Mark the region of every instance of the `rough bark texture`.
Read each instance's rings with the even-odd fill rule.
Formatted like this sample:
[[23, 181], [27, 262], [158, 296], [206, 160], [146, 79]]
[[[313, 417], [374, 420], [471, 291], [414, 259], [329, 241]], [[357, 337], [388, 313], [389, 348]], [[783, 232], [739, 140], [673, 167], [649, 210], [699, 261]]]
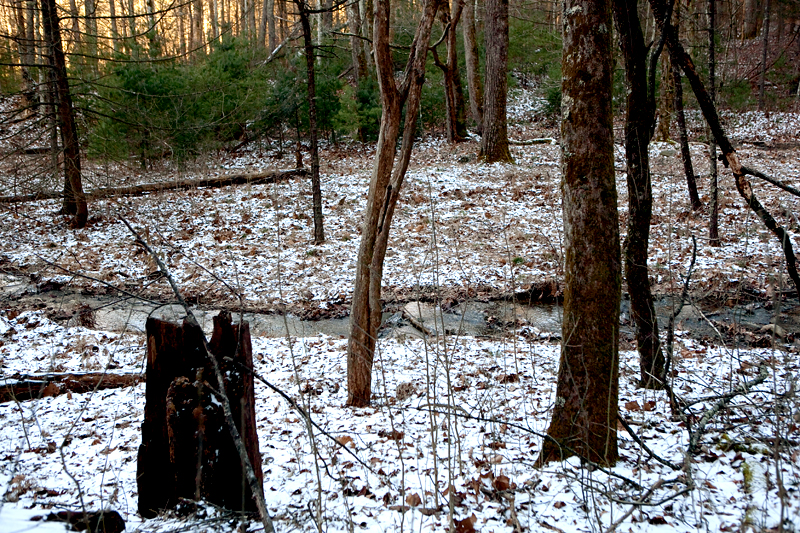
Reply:
[[82, 186], [80, 160], [80, 149], [71, 96], [70, 92], [55, 0], [41, 0], [42, 20], [46, 44], [50, 61], [54, 71], [56, 86], [58, 94], [58, 114], [62, 140], [65, 177], [63, 210], [65, 214], [74, 216], [70, 225], [77, 228], [84, 228], [88, 219], [88, 208]]
[[463, 14], [463, 35], [469, 99], [471, 117], [476, 125], [479, 134], [482, 134], [483, 122], [483, 87], [480, 73], [479, 58], [476, 35], [476, 16], [475, 12], [477, 5], [476, 0], [469, 0], [469, 3], [465, 6]]
[[614, 0], [614, 15], [628, 83], [626, 106], [625, 139], [629, 214], [624, 252], [626, 280], [631, 303], [631, 315], [635, 325], [636, 340], [640, 358], [640, 385], [649, 388], [656, 388], [664, 378], [665, 359], [661, 349], [647, 262], [653, 199], [648, 147], [654, 132], [655, 122], [655, 89], [648, 84], [647, 60], [648, 56], [637, 8], [637, 0]]
[[[243, 466], [226, 423], [222, 406], [215, 392], [219, 387], [212, 364], [207, 356], [201, 328], [185, 323], [180, 325], [149, 318], [146, 324], [147, 340], [146, 401], [137, 468], [140, 515], [153, 518], [160, 510], [171, 508], [182, 498], [205, 500], [229, 509], [255, 511], [256, 505], [249, 485], [246, 481]], [[255, 422], [253, 376], [246, 369], [253, 368], [249, 326], [232, 325], [229, 313], [224, 312], [214, 318], [214, 331], [209, 346], [220, 364], [232, 413], [256, 476], [261, 482], [262, 472]]]
[[689, 145], [683, 101], [683, 97], [682, 84], [679, 66], [673, 62], [672, 65], [672, 72], [674, 88], [674, 96], [675, 100], [674, 107], [679, 133], [679, 142], [681, 150], [681, 157], [687, 182], [687, 188], [691, 206], [694, 211], [699, 211], [703, 207], [699, 197], [691, 156]]
[[312, 206], [314, 226], [314, 243], [318, 245], [324, 243], [325, 239], [324, 235], [319, 161], [315, 71], [315, 50], [312, 38], [308, 7], [304, 0], [294, 0], [298, 8], [303, 32], [307, 79], [307, 98], [309, 109], [309, 126], [311, 169], [312, 197]]
[[441, 17], [447, 31], [446, 38], [446, 50], [447, 56], [445, 64], [440, 61], [436, 48], [431, 48], [436, 66], [442, 71], [445, 90], [446, 124], [447, 141], [453, 143], [463, 141], [467, 136], [465, 109], [464, 105], [463, 92], [458, 64], [457, 43], [457, 29], [464, 6], [464, 0], [453, 0], [452, 9], [447, 3], [443, 3], [440, 12]]
[[797, 271], [796, 261], [790, 236], [775, 220], [772, 216], [762, 205], [753, 191], [750, 183], [746, 178], [746, 174], [737, 154], [722, 127], [716, 108], [699, 75], [692, 59], [679, 41], [677, 31], [669, 22], [665, 14], [667, 10], [664, 0], [649, 0], [658, 23], [666, 37], [666, 41], [672, 60], [680, 65], [692, 88], [702, 112], [722, 153], [725, 165], [730, 169], [734, 176], [737, 190], [746, 203], [768, 229], [775, 235], [782, 247], [786, 261], [787, 270], [797, 290], [800, 294], [800, 276]]
[[563, 212], [566, 246], [562, 341], [556, 400], [548, 434], [537, 462], [541, 464], [575, 454], [601, 464], [613, 464], [617, 459], [618, 350], [621, 268], [616, 188], [613, 161], [613, 130], [611, 104], [612, 40], [611, 0], [566, 0], [564, 5], [562, 111], [561, 125]]
[[512, 162], [507, 135], [507, 92], [508, 26], [508, 0], [485, 0], [485, 28], [486, 76], [485, 83], [483, 127], [479, 156], [479, 160], [489, 163], [498, 162]]
[[[369, 405], [371, 398], [371, 373], [377, 334], [382, 314], [381, 293], [383, 265], [388, 243], [388, 235], [394, 210], [410, 159], [420, 102], [420, 96], [425, 74], [425, 64], [431, 32], [440, 0], [426, 0], [400, 84], [396, 81], [390, 45], [390, 0], [379, 0], [375, 8], [373, 45], [382, 105], [381, 124], [362, 231], [351, 311], [347, 361], [348, 369], [348, 405], [358, 407]], [[396, 145], [404, 106], [405, 115], [400, 157], [395, 165]]]

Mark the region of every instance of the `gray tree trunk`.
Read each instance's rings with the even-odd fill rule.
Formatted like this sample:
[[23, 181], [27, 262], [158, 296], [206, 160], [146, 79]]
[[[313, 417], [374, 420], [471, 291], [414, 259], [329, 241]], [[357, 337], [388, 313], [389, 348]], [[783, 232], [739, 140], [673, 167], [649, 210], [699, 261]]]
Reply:
[[508, 0], [486, 0], [485, 27], [486, 68], [484, 102], [483, 129], [479, 156], [479, 160], [489, 163], [513, 161], [509, 149], [507, 131], [507, 72], [509, 35], [508, 30]]

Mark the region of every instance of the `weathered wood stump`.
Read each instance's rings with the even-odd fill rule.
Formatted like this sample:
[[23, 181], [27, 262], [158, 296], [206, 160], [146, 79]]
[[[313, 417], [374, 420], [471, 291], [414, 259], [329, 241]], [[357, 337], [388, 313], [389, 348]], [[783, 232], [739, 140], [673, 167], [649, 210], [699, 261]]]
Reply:
[[[233, 510], [256, 511], [255, 500], [246, 479], [243, 467], [226, 423], [212, 361], [206, 351], [202, 329], [196, 326], [172, 323], [150, 318], [146, 324], [147, 344], [146, 401], [137, 469], [140, 515], [147, 518], [156, 516], [159, 511], [172, 508], [182, 499], [203, 500]], [[259, 482], [263, 479], [255, 421], [253, 376], [246, 369], [252, 369], [252, 350], [248, 323], [232, 324], [229, 312], [221, 312], [214, 320], [214, 328], [209, 347], [217, 360], [225, 381], [224, 385], [230, 402], [232, 414]]]

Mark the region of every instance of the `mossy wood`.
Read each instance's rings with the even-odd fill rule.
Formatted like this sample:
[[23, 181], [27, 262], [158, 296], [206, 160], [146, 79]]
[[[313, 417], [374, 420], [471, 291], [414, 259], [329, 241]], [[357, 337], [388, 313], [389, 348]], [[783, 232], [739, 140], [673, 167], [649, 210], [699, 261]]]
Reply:
[[[201, 499], [231, 510], [256, 511], [256, 504], [245, 478], [244, 469], [225, 421], [222, 404], [217, 395], [220, 389], [205, 344], [202, 330], [196, 326], [172, 323], [151, 318], [146, 322], [147, 345], [146, 402], [137, 469], [140, 515], [151, 518], [163, 510], [172, 508], [182, 499]], [[224, 387], [230, 401], [232, 412], [259, 483], [263, 478], [255, 420], [253, 376], [247, 369], [252, 369], [252, 350], [248, 323], [232, 324], [230, 314], [222, 311], [214, 320], [214, 328], [209, 347], [226, 379]]]

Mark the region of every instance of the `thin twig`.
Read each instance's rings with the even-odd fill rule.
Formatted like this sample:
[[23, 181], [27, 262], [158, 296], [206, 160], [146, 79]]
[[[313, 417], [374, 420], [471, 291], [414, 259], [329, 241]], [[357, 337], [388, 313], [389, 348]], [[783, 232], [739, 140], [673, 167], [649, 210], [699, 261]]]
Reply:
[[274, 533], [274, 528], [266, 506], [263, 494], [263, 488], [256, 477], [255, 472], [233, 418], [230, 402], [226, 390], [224, 380], [217, 358], [212, 352], [196, 318], [186, 302], [169, 270], [158, 255], [140, 236], [124, 217], [118, 216], [134, 236], [137, 242], [153, 257], [162, 273], [169, 283], [177, 299], [184, 309], [187, 315], [185, 323], [192, 327], [199, 329], [205, 350], [214, 369], [219, 388], [219, 393], [227, 425], [245, 471], [246, 477], [254, 497], [264, 529], [265, 533]]

